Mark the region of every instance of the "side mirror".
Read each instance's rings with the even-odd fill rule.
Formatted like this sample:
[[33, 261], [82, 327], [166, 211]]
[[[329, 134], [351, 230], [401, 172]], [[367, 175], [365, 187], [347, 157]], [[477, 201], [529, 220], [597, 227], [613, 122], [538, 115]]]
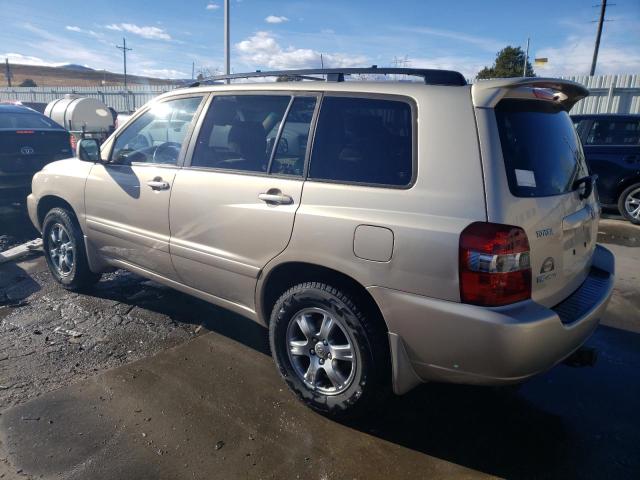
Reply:
[[91, 138], [86, 138], [80, 140], [77, 145], [76, 154], [77, 158], [83, 161], [94, 162], [98, 162], [101, 160], [100, 153], [100, 145], [97, 139]]

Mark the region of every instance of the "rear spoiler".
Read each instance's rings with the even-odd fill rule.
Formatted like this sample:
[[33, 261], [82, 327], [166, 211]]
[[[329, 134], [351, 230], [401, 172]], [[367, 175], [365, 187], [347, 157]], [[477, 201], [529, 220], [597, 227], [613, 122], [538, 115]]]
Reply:
[[[509, 78], [477, 81], [472, 87], [472, 98], [474, 106], [482, 108], [494, 108], [502, 98], [535, 98], [557, 102], [561, 104], [565, 110], [569, 111], [575, 103], [589, 95], [588, 89], [581, 84], [572, 81], [553, 78], [523, 77], [519, 78]], [[537, 94], [537, 90], [547, 95]]]

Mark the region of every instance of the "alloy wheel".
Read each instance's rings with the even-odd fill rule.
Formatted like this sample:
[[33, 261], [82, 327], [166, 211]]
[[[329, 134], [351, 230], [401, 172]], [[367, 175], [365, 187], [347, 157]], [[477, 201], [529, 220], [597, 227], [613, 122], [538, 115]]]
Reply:
[[291, 319], [287, 328], [286, 340], [289, 359], [296, 373], [308, 388], [325, 395], [337, 395], [346, 390], [351, 384], [355, 375], [357, 358], [355, 349], [356, 345], [343, 322], [324, 309], [318, 308], [306, 308], [295, 314]]

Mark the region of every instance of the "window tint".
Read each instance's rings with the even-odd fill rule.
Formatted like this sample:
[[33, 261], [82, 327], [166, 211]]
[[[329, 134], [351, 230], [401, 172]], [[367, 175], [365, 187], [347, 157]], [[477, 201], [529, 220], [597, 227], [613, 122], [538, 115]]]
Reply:
[[509, 186], [512, 193], [516, 196], [531, 197], [561, 194], [573, 190], [573, 181], [588, 175], [581, 145], [569, 115], [558, 106], [549, 102], [522, 100], [503, 100], [498, 104], [495, 111]]
[[4, 112], [0, 116], [0, 129], [62, 129], [62, 127], [47, 117], [38, 113]]
[[607, 119], [605, 120], [595, 120], [590, 130], [585, 143], [587, 145], [640, 145], [640, 120], [614, 119]]
[[116, 140], [111, 157], [113, 161], [121, 163], [140, 162], [173, 165], [177, 164], [179, 154], [189, 128], [202, 97], [191, 97], [162, 102], [154, 105], [146, 112], [138, 118], [121, 133]]
[[191, 164], [193, 166], [246, 171], [266, 172], [279, 127], [290, 100], [290, 96], [274, 95], [248, 95], [228, 96], [216, 96], [207, 113], [198, 137]]
[[310, 127], [315, 107], [316, 101], [315, 97], [296, 97], [288, 114], [278, 144], [271, 167], [270, 172], [276, 174], [302, 176], [303, 174], [305, 158]]
[[412, 177], [412, 116], [410, 106], [406, 102], [365, 98], [325, 97], [322, 104], [315, 136], [309, 178], [346, 182], [400, 186], [409, 185]]

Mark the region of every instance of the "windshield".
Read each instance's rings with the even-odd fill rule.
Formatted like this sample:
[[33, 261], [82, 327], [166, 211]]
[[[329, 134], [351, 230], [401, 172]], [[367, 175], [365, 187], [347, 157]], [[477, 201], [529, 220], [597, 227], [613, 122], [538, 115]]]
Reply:
[[495, 110], [506, 171], [510, 189], [513, 195], [520, 197], [536, 197], [557, 195], [572, 191], [575, 180], [588, 175], [581, 144], [569, 115], [561, 107], [550, 102], [534, 100], [502, 100]]

